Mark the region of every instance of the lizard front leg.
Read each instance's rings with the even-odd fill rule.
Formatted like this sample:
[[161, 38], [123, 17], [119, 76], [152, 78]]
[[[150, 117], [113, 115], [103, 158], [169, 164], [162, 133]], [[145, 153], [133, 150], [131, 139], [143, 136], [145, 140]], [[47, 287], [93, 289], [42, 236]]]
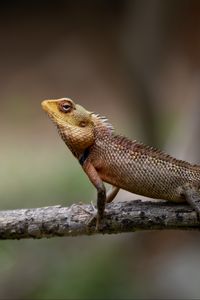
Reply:
[[106, 191], [105, 186], [103, 182], [98, 174], [96, 170], [90, 161], [85, 161], [85, 162], [82, 167], [85, 172], [90, 180], [97, 190], [97, 209], [96, 224], [96, 228], [97, 230], [100, 229], [100, 225], [103, 218], [104, 214], [106, 199]]
[[200, 193], [197, 187], [194, 186], [190, 184], [188, 184], [183, 187], [182, 186], [182, 191], [181, 193], [184, 197], [185, 199], [197, 213], [199, 219], [200, 217]]

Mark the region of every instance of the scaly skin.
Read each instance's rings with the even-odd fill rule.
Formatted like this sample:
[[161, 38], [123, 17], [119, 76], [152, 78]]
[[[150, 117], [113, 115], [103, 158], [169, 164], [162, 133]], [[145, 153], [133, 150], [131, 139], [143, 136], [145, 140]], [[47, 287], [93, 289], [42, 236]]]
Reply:
[[[86, 110], [81, 106], [74, 103], [71, 99], [64, 98], [55, 100], [46, 100], [42, 102], [42, 107], [46, 111], [57, 127], [62, 138], [74, 155], [79, 161], [82, 167], [97, 190], [97, 225], [98, 229], [103, 216], [106, 202], [112, 201], [120, 188], [141, 195], [154, 198], [177, 202], [186, 201], [192, 205], [199, 214], [200, 212], [200, 199], [199, 195], [200, 183], [200, 166], [191, 164], [174, 158], [161, 151], [121, 136], [115, 134], [112, 126], [108, 123], [106, 119]], [[113, 190], [106, 195], [106, 191], [103, 182], [106, 182], [114, 186]]]

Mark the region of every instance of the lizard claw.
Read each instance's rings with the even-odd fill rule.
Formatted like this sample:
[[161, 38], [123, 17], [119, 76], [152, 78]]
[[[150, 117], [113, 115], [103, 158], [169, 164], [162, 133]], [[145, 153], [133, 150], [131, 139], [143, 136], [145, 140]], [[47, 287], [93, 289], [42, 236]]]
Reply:
[[96, 220], [96, 224], [95, 229], [97, 231], [101, 231], [103, 229], [102, 218], [101, 219], [97, 211], [95, 214], [95, 211], [91, 217], [90, 217], [86, 223], [87, 223], [87, 226], [92, 226]]
[[94, 221], [96, 221], [96, 231], [98, 228], [97, 229], [98, 225], [97, 227], [98, 219], [98, 212], [94, 205], [92, 201], [91, 202], [92, 212], [88, 210], [89, 211], [87, 211], [89, 215], [90, 213], [90, 216], [87, 221], [86, 223], [88, 227], [89, 226], [93, 225]]
[[86, 222], [87, 226], [89, 226], [89, 227], [93, 225], [94, 225], [94, 224], [96, 220], [96, 225], [95, 227], [96, 231], [100, 231], [102, 228], [102, 218], [99, 216], [98, 211], [95, 207], [92, 201], [91, 202], [92, 211], [88, 210], [82, 208], [85, 212], [89, 214], [90, 216]]
[[[103, 218], [99, 215], [98, 211], [94, 206], [92, 202], [91, 203], [93, 210], [92, 214], [90, 211], [90, 213], [91, 215], [87, 222], [88, 227], [89, 226], [92, 226], [96, 220], [96, 224], [95, 229], [98, 233], [98, 231], [102, 231], [103, 227]], [[106, 211], [107, 210], [103, 211], [106, 212]]]
[[88, 214], [89, 216], [88, 220], [86, 221], [86, 225], [89, 226], [95, 225], [94, 224], [95, 220], [96, 222], [96, 230], [98, 226], [99, 227], [98, 225], [97, 227], [97, 223], [100, 223], [96, 220], [98, 220], [98, 212], [94, 205], [92, 201], [91, 200], [91, 205], [92, 209], [87, 209], [83, 208], [80, 204], [79, 208], [84, 212]]
[[80, 204], [79, 208], [83, 211], [89, 215], [91, 215], [91, 217], [92, 217], [97, 214], [97, 210], [94, 205], [92, 201], [91, 200], [92, 213], [90, 209], [87, 209], [83, 208]]
[[[98, 211], [95, 207], [92, 201], [91, 202], [91, 208], [93, 209], [87, 208], [89, 209], [84, 208], [80, 205], [78, 205], [79, 209], [81, 209], [81, 210], [89, 215], [87, 222], [86, 220], [86, 224], [89, 228], [90, 227], [94, 225], [95, 225], [95, 220], [96, 222], [95, 230], [98, 231], [102, 230], [102, 218], [99, 216]], [[71, 208], [73, 208], [73, 206], [77, 207], [77, 204], [72, 204]]]

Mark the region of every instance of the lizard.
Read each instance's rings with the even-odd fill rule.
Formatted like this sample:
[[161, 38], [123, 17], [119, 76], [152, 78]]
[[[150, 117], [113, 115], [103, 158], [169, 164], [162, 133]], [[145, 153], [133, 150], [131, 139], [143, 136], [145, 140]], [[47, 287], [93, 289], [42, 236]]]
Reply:
[[[102, 221], [104, 217], [105, 205], [113, 200], [118, 192], [120, 188], [130, 192], [156, 199], [160, 199], [175, 202], [188, 202], [200, 217], [200, 165], [196, 165], [182, 160], [177, 159], [160, 150], [124, 136], [116, 134], [113, 127], [106, 118], [87, 110], [69, 98], [61, 98], [59, 99], [50, 99], [42, 101], [42, 107], [56, 126], [61, 137], [65, 143], [79, 162], [91, 182], [95, 187], [97, 191], [97, 211], [95, 215], [97, 230], [101, 228]], [[112, 188], [106, 193], [105, 182], [111, 184]]]

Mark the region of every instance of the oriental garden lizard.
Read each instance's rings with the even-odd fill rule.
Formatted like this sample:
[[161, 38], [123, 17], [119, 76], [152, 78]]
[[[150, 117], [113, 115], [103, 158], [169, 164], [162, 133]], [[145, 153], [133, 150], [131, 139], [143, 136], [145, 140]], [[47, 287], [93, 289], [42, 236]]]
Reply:
[[[105, 204], [112, 201], [118, 192], [120, 188], [139, 195], [176, 202], [188, 202], [195, 210], [199, 217], [200, 213], [200, 166], [191, 164], [174, 158], [162, 151], [114, 133], [114, 129], [107, 119], [87, 110], [70, 99], [66, 98], [61, 99], [43, 100], [42, 106], [56, 126], [61, 137], [73, 154], [77, 159], [90, 180], [97, 190], [97, 202], [96, 225], [97, 229], [101, 228], [101, 222], [104, 216]], [[106, 194], [104, 182], [111, 184], [113, 186], [110, 191]]]

